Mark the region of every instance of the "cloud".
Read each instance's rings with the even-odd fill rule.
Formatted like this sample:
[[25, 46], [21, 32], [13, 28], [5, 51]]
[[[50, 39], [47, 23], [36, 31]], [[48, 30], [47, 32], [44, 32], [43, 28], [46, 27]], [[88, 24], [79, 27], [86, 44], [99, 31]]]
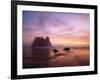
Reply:
[[24, 10], [23, 21], [23, 40], [24, 44], [31, 44], [33, 40], [36, 36], [41, 36], [46, 37], [44, 36], [49, 36], [51, 41], [52, 41], [53, 44], [59, 44], [66, 45], [66, 44], [70, 45], [74, 44], [72, 45], [78, 45], [89, 44], [89, 34], [90, 30], [89, 32], [90, 27], [89, 22], [89, 15], [87, 14], [72, 13], [74, 14], [70, 13], [62, 13], [46, 12], [37, 12], [27, 11], [25, 12]]

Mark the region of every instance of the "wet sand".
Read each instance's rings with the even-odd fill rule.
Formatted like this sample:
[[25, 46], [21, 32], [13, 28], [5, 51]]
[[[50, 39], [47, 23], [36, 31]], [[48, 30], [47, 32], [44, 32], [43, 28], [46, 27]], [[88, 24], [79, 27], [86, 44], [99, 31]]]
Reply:
[[51, 53], [49, 58], [47, 59], [49, 60], [43, 61], [33, 61], [32, 57], [25, 57], [23, 64], [23, 68], [36, 68], [51, 67], [62, 67], [67, 66], [65, 67], [70, 66], [85, 66], [89, 65], [89, 50], [87, 49], [88, 50], [81, 49], [83, 50], [74, 50], [69, 52], [61, 53], [56, 53], [58, 54]]

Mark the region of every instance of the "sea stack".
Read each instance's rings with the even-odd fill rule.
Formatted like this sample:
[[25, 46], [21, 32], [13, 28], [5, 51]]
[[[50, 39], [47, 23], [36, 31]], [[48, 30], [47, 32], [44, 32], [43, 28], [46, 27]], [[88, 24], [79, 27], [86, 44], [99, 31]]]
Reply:
[[39, 63], [40, 66], [40, 63], [43, 64], [43, 62], [46, 62], [48, 58], [50, 53], [51, 47], [52, 46], [50, 40], [48, 36], [46, 36], [46, 38], [41, 37], [37, 37], [33, 40], [31, 48], [32, 50], [32, 54], [33, 62]]

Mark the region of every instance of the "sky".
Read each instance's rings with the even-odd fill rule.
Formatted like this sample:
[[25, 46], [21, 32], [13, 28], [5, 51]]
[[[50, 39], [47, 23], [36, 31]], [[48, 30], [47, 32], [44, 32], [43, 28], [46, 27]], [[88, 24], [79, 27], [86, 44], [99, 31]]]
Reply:
[[24, 45], [31, 45], [31, 44], [34, 39], [34, 38], [38, 36], [46, 38], [44, 37], [48, 36], [49, 37], [52, 44], [52, 45], [57, 46], [57, 45], [66, 46], [89, 46], [89, 41], [90, 25], [90, 15], [87, 13], [70, 13], [64, 12], [66, 13], [62, 12], [44, 12], [28, 11], [23, 11], [23, 41]]

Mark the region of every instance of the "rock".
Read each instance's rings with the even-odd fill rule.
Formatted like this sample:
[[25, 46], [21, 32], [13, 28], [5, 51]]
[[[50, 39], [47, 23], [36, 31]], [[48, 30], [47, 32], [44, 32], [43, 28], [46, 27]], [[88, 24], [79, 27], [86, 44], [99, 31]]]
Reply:
[[43, 37], [37, 37], [33, 40], [32, 47], [32, 48], [37, 47], [51, 47], [51, 43], [48, 36], [47, 38], [46, 36], [45, 40]]
[[56, 56], [57, 51], [58, 52], [60, 52], [56, 49], [52, 49]]
[[42, 37], [37, 37], [33, 40], [31, 48], [32, 50], [32, 55], [33, 61], [36, 61], [41, 63], [42, 62], [47, 61], [50, 53], [51, 47], [52, 46], [50, 41], [49, 37], [44, 38]]
[[72, 50], [68, 47], [67, 47], [62, 50], [66, 51], [68, 51]]

